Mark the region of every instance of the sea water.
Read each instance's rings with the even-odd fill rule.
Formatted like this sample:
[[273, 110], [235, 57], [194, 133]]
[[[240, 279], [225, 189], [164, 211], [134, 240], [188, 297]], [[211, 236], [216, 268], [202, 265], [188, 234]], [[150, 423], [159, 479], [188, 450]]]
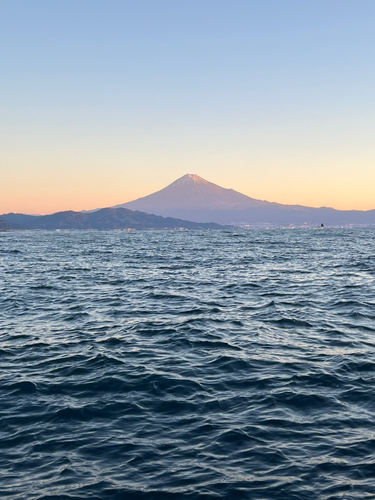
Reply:
[[188, 499], [321, 500], [375, 498], [375, 230], [360, 229], [314, 229], [309, 230], [160, 232], [0, 232], [0, 497], [7, 499]]

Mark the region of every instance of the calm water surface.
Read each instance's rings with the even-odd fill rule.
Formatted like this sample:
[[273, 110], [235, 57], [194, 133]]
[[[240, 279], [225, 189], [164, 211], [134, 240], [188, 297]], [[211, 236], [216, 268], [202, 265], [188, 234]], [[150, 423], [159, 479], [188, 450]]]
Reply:
[[312, 500], [375, 499], [375, 230], [315, 230], [175, 232], [50, 232], [0, 233], [0, 497], [7, 499], [191, 499]]

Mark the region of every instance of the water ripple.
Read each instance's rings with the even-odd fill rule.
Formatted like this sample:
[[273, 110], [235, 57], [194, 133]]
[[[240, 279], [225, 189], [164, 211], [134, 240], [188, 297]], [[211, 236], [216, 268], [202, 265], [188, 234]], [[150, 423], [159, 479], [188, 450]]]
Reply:
[[375, 337], [375, 232], [371, 230], [323, 230], [302, 231], [112, 232], [26, 232], [0, 233], [0, 424], [0, 497], [11, 499], [124, 499], [167, 500], [171, 499], [338, 500], [375, 498]]

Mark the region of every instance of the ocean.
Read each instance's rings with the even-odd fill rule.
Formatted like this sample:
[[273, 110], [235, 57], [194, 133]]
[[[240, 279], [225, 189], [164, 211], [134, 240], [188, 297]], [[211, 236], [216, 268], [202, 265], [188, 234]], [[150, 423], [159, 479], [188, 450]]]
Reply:
[[48, 232], [0, 232], [0, 497], [6, 499], [82, 499], [171, 500], [177, 499], [326, 500], [375, 499], [375, 229], [323, 229], [299, 230]]

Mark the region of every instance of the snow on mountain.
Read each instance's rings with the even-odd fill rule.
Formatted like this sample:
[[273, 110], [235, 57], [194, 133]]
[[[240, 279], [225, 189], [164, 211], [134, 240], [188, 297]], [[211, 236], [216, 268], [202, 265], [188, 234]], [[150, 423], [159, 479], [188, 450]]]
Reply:
[[119, 205], [116, 207], [123, 207], [135, 210], [163, 212], [171, 210], [187, 210], [208, 209], [212, 210], [231, 209], [242, 209], [252, 207], [257, 207], [270, 205], [271, 203], [254, 199], [240, 193], [232, 189], [226, 189], [206, 180], [195, 174], [186, 174], [161, 190], [147, 196], [138, 199], [134, 201]]
[[320, 208], [314, 208], [296, 205], [286, 205], [254, 199], [231, 189], [223, 188], [194, 174], [186, 174], [161, 190], [133, 201], [115, 206], [163, 216], [179, 218], [197, 222], [215, 222], [221, 224], [261, 225], [274, 225], [278, 226], [293, 225], [318, 225], [322, 223], [336, 226], [347, 225], [375, 225], [375, 210], [367, 211], [342, 211], [324, 207]]

